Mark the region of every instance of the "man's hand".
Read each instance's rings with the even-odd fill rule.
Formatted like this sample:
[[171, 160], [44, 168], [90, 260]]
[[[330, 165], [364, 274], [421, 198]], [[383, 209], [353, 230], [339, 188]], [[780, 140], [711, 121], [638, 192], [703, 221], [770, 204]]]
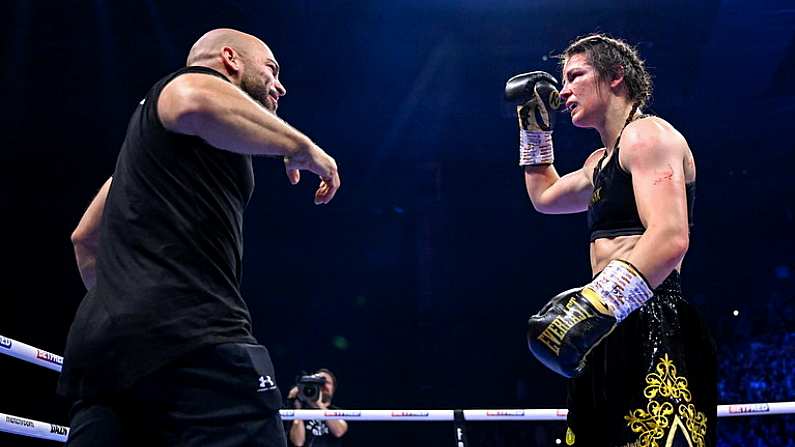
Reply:
[[325, 410], [329, 408], [330, 403], [328, 402], [323, 402], [322, 396], [321, 392], [320, 395], [317, 401], [315, 402], [316, 408]]
[[293, 401], [293, 405], [295, 409], [302, 409], [302, 405], [300, 399], [297, 398], [298, 394], [298, 387], [293, 387], [288, 393], [287, 399]]
[[326, 204], [330, 202], [336, 193], [340, 186], [340, 178], [335, 160], [327, 154], [317, 145], [310, 144], [307, 149], [291, 156], [285, 156], [284, 160], [287, 177], [293, 185], [297, 184], [300, 180], [300, 170], [307, 170], [319, 176], [321, 180], [315, 195], [314, 204]]

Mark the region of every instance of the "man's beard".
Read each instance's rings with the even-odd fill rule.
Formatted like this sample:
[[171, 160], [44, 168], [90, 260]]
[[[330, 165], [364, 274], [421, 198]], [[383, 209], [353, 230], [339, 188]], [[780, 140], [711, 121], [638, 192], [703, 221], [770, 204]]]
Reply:
[[273, 106], [269, 100], [269, 89], [261, 83], [254, 79], [248, 76], [244, 76], [241, 80], [240, 88], [256, 102], [274, 114], [276, 113], [275, 106]]

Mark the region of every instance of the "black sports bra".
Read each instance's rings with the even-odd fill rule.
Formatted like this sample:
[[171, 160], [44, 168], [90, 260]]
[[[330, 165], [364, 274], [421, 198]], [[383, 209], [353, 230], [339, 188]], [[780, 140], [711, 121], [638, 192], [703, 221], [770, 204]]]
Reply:
[[[639, 216], [633, 190], [631, 175], [619, 166], [619, 135], [612, 158], [603, 166], [606, 154], [599, 161], [594, 169], [593, 178], [594, 188], [588, 210], [588, 225], [591, 243], [597, 239], [631, 235], [639, 235], [644, 233], [645, 229]], [[695, 196], [695, 181], [686, 184], [686, 195], [689, 227], [693, 227], [693, 208]]]

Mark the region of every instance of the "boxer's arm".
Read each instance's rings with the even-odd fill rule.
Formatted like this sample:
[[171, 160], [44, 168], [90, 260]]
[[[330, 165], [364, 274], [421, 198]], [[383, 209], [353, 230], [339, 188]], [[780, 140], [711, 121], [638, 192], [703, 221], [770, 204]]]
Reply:
[[73, 245], [77, 264], [83, 282], [87, 289], [92, 288], [95, 283], [95, 276], [96, 258], [99, 241], [99, 231], [102, 219], [105, 203], [112, 179], [111, 176], [102, 186], [97, 194], [89, 205], [82, 217], [78, 225], [71, 235], [71, 241]]
[[673, 271], [683, 258], [688, 248], [689, 234], [684, 169], [684, 159], [687, 148], [684, 138], [673, 130], [662, 126], [652, 119], [638, 121], [627, 127], [622, 136], [620, 158], [621, 166], [631, 173], [635, 198], [640, 218], [646, 230], [629, 255], [625, 259], [637, 268], [649, 282], [652, 288], [656, 287]]
[[592, 180], [592, 172], [595, 164], [604, 153], [604, 149], [599, 149], [591, 154], [586, 160], [582, 168], [560, 177], [556, 171], [554, 165], [538, 166], [525, 166], [525, 183], [528, 195], [537, 211], [547, 214], [561, 214], [582, 212], [587, 210], [593, 189]]

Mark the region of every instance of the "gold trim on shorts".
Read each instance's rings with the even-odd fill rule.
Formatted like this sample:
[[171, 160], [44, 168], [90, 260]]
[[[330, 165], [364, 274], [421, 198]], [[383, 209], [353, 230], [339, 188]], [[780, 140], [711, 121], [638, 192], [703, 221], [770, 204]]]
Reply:
[[704, 412], [698, 411], [692, 403], [692, 395], [688, 387], [688, 379], [677, 375], [676, 367], [666, 352], [655, 367], [655, 372], [649, 373], [645, 380], [648, 385], [644, 389], [644, 395], [648, 400], [646, 407], [633, 410], [624, 418], [632, 431], [639, 434], [637, 441], [625, 445], [624, 447], [671, 447], [676, 439], [684, 439], [689, 447], [704, 447], [707, 428], [707, 418]]

